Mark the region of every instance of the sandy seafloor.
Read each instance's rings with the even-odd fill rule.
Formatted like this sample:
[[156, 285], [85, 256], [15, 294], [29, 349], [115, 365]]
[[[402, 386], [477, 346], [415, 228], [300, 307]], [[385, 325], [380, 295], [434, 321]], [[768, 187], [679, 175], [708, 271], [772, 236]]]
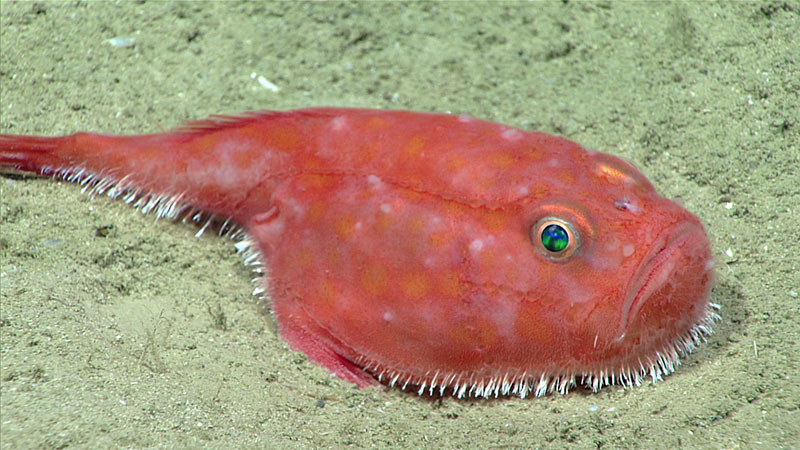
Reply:
[[[626, 390], [617, 387], [538, 398], [509, 398], [486, 401], [422, 398], [384, 387], [357, 390], [288, 349], [252, 298], [251, 276], [229, 242], [209, 233], [196, 240], [193, 227], [145, 217], [120, 201], [82, 196], [79, 187], [45, 178], [0, 177], [0, 300], [1, 363], [0, 442], [2, 448], [651, 448], [800, 448], [800, 297], [800, 219], [800, 98], [800, 5], [796, 2], [730, 3], [555, 3], [265, 4], [230, 2], [4, 2], [0, 3], [0, 133], [56, 135], [88, 130], [116, 133], [153, 132], [211, 114], [320, 105], [355, 106], [461, 113], [565, 136], [589, 147], [634, 161], [666, 197], [679, 198], [706, 223], [719, 265], [719, 280], [712, 294], [724, 317], [712, 339], [663, 382]], [[261, 75], [281, 89], [276, 93], [262, 87], [250, 74]], [[133, 37], [133, 47], [113, 47], [109, 38]]]

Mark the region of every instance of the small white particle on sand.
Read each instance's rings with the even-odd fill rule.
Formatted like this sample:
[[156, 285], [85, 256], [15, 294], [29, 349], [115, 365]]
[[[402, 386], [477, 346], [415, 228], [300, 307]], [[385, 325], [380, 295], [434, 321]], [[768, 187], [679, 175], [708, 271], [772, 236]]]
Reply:
[[280, 90], [279, 87], [272, 83], [262, 76], [259, 76], [257, 79], [258, 83], [264, 88], [273, 92], [277, 92]]
[[729, 249], [725, 250], [725, 254], [730, 258], [733, 258], [733, 253], [732, 249], [728, 248]]
[[729, 209], [728, 210], [732, 209], [733, 204], [731, 203], [733, 202], [726, 202], [724, 205], [725, 209]]
[[135, 44], [135, 39], [128, 37], [114, 37], [106, 41], [114, 47], [123, 48], [133, 47]]
[[262, 76], [258, 75], [253, 71], [250, 76], [251, 78], [256, 80], [262, 87], [273, 92], [279, 92], [280, 88]]

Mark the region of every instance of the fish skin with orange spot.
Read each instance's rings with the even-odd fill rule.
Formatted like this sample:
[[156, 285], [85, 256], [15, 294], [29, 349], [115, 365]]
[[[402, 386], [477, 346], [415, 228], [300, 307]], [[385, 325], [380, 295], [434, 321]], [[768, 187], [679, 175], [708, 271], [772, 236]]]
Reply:
[[[184, 211], [200, 211], [242, 226], [252, 243], [250, 249], [262, 257], [267, 274], [262, 280], [282, 337], [296, 350], [343, 379], [364, 387], [379, 381], [424, 393], [463, 396], [540, 395], [582, 384], [594, 391], [608, 384], [638, 385], [646, 375], [656, 380], [673, 371], [680, 358], [705, 339], [718, 317], [709, 299], [713, 278], [713, 262], [706, 232], [697, 217], [659, 194], [632, 165], [607, 154], [589, 151], [566, 139], [463, 116], [346, 108], [315, 108], [283, 112], [259, 112], [238, 116], [216, 116], [167, 133], [135, 136], [117, 136], [82, 133], [61, 137], [0, 135], [0, 165], [97, 184], [97, 189], [155, 199], [159, 214], [178, 219]], [[564, 250], [545, 244], [546, 230], [564, 245]]]

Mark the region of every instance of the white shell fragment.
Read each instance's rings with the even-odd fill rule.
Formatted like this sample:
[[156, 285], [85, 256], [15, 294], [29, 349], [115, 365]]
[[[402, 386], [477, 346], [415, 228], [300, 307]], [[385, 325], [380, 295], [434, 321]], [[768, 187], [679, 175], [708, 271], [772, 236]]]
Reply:
[[268, 80], [264, 77], [253, 72], [250, 77], [255, 80], [264, 88], [273, 92], [279, 92], [280, 88]]
[[114, 47], [123, 48], [133, 47], [135, 44], [135, 39], [128, 37], [116, 37], [114, 38], [108, 39], [108, 43]]

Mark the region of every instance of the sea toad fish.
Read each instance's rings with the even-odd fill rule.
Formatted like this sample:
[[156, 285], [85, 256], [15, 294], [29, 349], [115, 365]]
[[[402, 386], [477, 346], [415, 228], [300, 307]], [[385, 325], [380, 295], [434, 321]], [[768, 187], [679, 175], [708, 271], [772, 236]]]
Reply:
[[632, 165], [616, 157], [586, 149], [566, 139], [458, 115], [343, 108], [314, 108], [282, 112], [261, 111], [238, 116], [214, 116], [166, 133], [132, 136], [81, 133], [60, 137], [0, 135], [0, 166], [53, 175], [85, 185], [92, 192], [121, 198], [147, 213], [207, 225], [233, 237], [246, 262], [265, 274], [256, 279], [256, 294], [267, 300], [283, 340], [340, 378], [363, 387], [379, 382], [430, 395], [478, 396], [541, 395], [581, 385], [595, 391], [608, 384], [639, 385], [649, 375], [655, 381], [674, 371], [680, 359], [705, 340], [719, 316], [709, 298], [714, 275], [709, 241], [699, 218], [663, 196]]

